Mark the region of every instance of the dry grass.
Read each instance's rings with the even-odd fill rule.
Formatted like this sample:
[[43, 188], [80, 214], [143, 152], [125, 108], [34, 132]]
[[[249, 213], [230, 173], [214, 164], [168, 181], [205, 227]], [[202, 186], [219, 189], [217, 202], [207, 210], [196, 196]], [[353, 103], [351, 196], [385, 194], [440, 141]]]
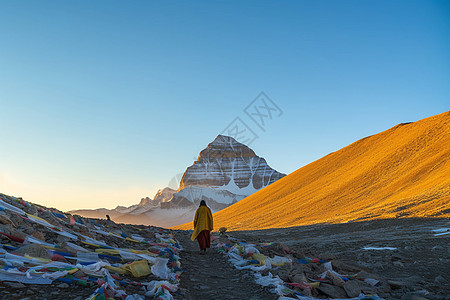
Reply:
[[[411, 217], [450, 217], [450, 111], [412, 123], [401, 124], [378, 134], [364, 138], [336, 152], [330, 154], [294, 172], [232, 206], [214, 214], [215, 229], [226, 227], [230, 230], [249, 230], [275, 228], [322, 223], [339, 223], [359, 219], [369, 219]], [[192, 229], [192, 222], [174, 227], [180, 229]]]

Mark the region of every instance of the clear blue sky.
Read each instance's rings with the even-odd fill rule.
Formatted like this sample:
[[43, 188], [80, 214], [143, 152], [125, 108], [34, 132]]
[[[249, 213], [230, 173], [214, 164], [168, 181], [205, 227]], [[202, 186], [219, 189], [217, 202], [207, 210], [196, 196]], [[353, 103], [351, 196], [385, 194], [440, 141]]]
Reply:
[[[401, 122], [413, 121], [449, 110], [450, 96], [450, 1], [195, 1], [0, 1], [0, 192], [22, 196], [27, 200], [62, 209], [109, 207], [132, 204], [166, 186], [173, 176], [185, 170], [203, 148], [235, 118], [240, 117], [260, 137], [250, 146], [278, 171], [289, 173], [360, 138], [385, 130]], [[267, 123], [264, 132], [243, 112], [245, 108], [261, 91], [265, 91], [284, 113]]]

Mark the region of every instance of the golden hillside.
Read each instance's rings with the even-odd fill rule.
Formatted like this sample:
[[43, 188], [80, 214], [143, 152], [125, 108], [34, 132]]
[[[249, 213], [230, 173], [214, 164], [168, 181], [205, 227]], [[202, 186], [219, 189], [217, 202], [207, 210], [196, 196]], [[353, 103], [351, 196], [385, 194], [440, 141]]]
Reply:
[[[390, 129], [375, 135], [364, 138], [336, 152], [330, 154], [294, 172], [263, 189], [214, 215], [215, 229], [226, 227], [231, 230], [248, 230], [274, 228], [323, 223], [337, 223], [360, 219], [411, 217], [450, 217], [450, 111], [412, 123], [400, 124]], [[181, 229], [192, 229], [192, 222], [175, 227]]]

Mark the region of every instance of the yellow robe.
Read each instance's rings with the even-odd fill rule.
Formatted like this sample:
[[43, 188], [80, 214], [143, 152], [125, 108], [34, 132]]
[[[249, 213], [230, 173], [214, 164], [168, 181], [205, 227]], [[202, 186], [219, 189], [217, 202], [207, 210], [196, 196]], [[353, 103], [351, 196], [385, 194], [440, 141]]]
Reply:
[[197, 210], [195, 215], [194, 222], [194, 231], [192, 235], [191, 236], [191, 240], [194, 241], [200, 233], [204, 230], [213, 230], [213, 219], [211, 211], [207, 206], [200, 206]]

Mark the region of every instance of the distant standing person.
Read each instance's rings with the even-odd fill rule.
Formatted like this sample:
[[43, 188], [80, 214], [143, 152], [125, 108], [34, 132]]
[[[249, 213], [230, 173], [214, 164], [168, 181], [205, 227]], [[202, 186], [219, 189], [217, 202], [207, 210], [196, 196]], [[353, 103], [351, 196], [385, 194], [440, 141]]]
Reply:
[[203, 199], [200, 203], [200, 205], [195, 214], [194, 223], [194, 231], [190, 238], [193, 242], [196, 238], [199, 244], [200, 250], [200, 254], [204, 255], [206, 252], [206, 248], [210, 248], [210, 231], [213, 230], [213, 219], [211, 211], [206, 205], [206, 203]]

